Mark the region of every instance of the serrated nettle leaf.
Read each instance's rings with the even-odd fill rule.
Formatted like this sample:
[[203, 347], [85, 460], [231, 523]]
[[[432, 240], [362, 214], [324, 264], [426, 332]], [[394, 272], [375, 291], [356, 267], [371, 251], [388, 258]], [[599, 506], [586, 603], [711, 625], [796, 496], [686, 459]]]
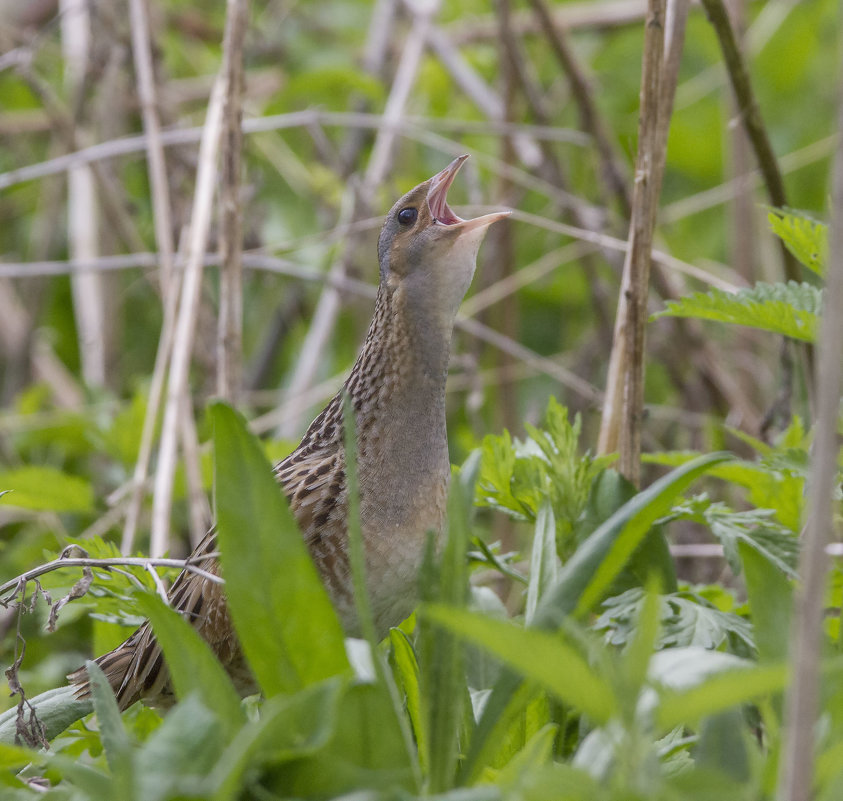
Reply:
[[740, 575], [741, 561], [737, 547], [739, 542], [744, 542], [754, 548], [789, 577], [795, 577], [799, 551], [799, 540], [796, 532], [776, 522], [773, 518], [775, 511], [771, 509], [753, 509], [736, 512], [720, 502], [713, 502], [706, 496], [698, 496], [673, 508], [672, 517], [693, 520], [707, 526], [723, 546], [725, 557], [735, 575]]
[[768, 220], [771, 230], [782, 240], [789, 251], [806, 267], [822, 277], [826, 272], [828, 261], [828, 226], [815, 220], [806, 213], [790, 209], [771, 209], [768, 214]]
[[94, 493], [90, 482], [78, 476], [65, 473], [53, 467], [29, 465], [7, 470], [0, 471], [0, 490], [5, 490], [0, 499], [0, 504], [8, 505], [38, 511], [75, 512], [89, 512], [94, 510]]
[[210, 406], [214, 427], [217, 527], [228, 603], [243, 650], [260, 685], [267, 696], [294, 691], [348, 670], [342, 628], [298, 528], [259, 444], [236, 412], [221, 402]]
[[651, 319], [668, 316], [697, 318], [723, 322], [757, 328], [803, 341], [815, 342], [822, 303], [822, 290], [810, 284], [791, 281], [787, 283], [768, 284], [760, 282], [750, 289], [743, 289], [733, 293], [718, 289], [695, 293], [675, 301], [668, 301], [665, 309], [652, 315]]
[[[656, 642], [656, 650], [672, 647], [699, 646], [708, 649], [717, 649], [731, 638], [744, 644], [745, 649], [755, 650], [753, 628], [749, 621], [733, 613], [722, 611], [699, 595], [689, 592], [678, 592], [660, 596], [660, 632]], [[606, 600], [603, 604], [604, 611], [593, 625], [596, 630], [605, 632], [606, 640], [613, 645], [621, 646], [628, 642], [634, 631], [645, 593], [639, 588], [633, 588], [620, 595]]]

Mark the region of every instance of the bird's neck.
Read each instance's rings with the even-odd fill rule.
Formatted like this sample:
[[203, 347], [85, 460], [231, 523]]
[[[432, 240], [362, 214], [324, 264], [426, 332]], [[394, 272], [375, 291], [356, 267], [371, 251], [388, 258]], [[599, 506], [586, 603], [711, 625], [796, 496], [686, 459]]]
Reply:
[[361, 438], [361, 454], [369, 435], [378, 439], [378, 447], [390, 453], [385, 463], [417, 474], [442, 471], [448, 466], [445, 414], [445, 388], [450, 349], [451, 330], [426, 323], [421, 315], [413, 313], [401, 295], [381, 287], [378, 294], [374, 316], [362, 350], [346, 384], [356, 410], [358, 434]]

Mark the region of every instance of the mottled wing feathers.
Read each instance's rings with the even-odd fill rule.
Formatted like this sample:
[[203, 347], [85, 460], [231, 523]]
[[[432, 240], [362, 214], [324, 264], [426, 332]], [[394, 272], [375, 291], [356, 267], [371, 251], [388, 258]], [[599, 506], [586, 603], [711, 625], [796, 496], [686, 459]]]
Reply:
[[[275, 475], [284, 490], [303, 535], [329, 586], [340, 595], [347, 578], [347, 562], [343, 548], [346, 503], [340, 396], [337, 396], [312, 423], [298, 448], [275, 467]], [[186, 568], [177, 577], [168, 594], [169, 605], [182, 614], [213, 650], [243, 693], [257, 691], [245, 663], [230, 618], [222, 585]], [[112, 687], [123, 710], [142, 697], [158, 705], [172, 704], [172, 690], [161, 650], [148, 623], [144, 623], [136, 632], [117, 648], [96, 660]], [[191, 561], [204, 571], [218, 575], [216, 531], [212, 528], [191, 555]], [[77, 697], [85, 697], [89, 692], [87, 672], [81, 668], [68, 676], [71, 683], [78, 685]]]

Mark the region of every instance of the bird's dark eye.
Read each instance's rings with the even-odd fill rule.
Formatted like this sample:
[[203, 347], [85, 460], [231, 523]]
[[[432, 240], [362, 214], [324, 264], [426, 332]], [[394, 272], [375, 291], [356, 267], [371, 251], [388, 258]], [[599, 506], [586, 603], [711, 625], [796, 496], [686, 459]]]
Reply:
[[403, 225], [410, 225], [416, 221], [418, 214], [417, 208], [411, 207], [405, 207], [399, 211], [397, 217], [399, 222]]

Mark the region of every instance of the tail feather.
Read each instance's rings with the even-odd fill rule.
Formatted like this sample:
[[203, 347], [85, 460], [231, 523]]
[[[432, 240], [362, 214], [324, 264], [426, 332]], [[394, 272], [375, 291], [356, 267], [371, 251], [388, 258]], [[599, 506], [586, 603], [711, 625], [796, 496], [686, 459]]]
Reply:
[[[103, 672], [115, 695], [120, 709], [124, 710], [143, 697], [153, 704], [167, 706], [172, 702], [169, 686], [168, 675], [161, 651], [153, 635], [149, 624], [145, 623], [130, 637], [118, 647], [94, 660]], [[75, 696], [78, 700], [90, 697], [90, 684], [87, 671], [84, 666], [67, 675], [69, 682], [76, 686]]]

